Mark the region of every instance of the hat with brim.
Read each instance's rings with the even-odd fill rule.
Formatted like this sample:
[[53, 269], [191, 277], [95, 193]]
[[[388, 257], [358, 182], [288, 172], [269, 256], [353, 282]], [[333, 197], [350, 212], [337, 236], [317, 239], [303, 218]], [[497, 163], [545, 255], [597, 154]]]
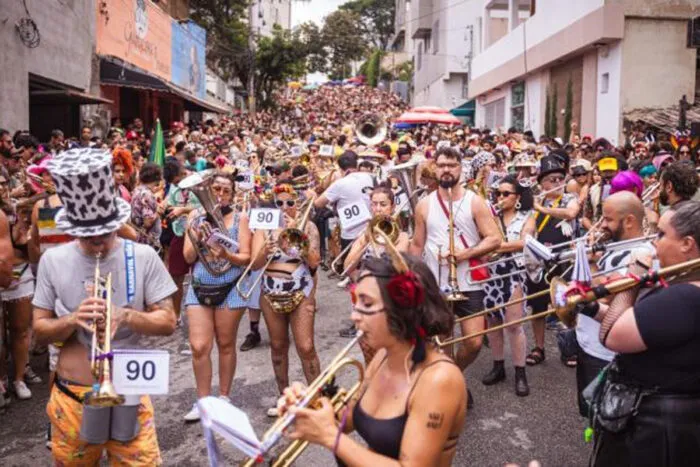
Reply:
[[47, 167], [53, 178], [57, 193], [62, 202], [63, 206], [55, 216], [56, 227], [73, 237], [85, 237], [103, 235], [117, 231], [131, 216], [131, 207], [129, 203], [118, 196], [112, 173], [112, 156], [109, 151], [92, 148], [76, 148], [59, 154], [48, 162]]
[[559, 173], [566, 176], [566, 170], [564, 166], [558, 158], [553, 156], [548, 155], [544, 157], [540, 160], [540, 172], [538, 176], [538, 183], [546, 176], [553, 173]]

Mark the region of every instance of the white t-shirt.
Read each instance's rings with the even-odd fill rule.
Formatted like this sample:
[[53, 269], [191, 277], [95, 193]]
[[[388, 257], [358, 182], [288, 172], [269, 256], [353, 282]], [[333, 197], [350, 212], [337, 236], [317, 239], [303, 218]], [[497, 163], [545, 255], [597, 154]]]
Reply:
[[[352, 172], [331, 184], [324, 194], [330, 203], [337, 203], [336, 208], [337, 211], [342, 211], [344, 207], [362, 200], [366, 203], [368, 210], [370, 206], [370, 194], [374, 187], [374, 180], [371, 174], [364, 172]], [[350, 240], [357, 238], [364, 230], [366, 223], [362, 223], [350, 229], [341, 231], [341, 239]]]
[[[576, 329], [576, 334], [577, 340], [581, 348], [588, 354], [594, 357], [608, 361], [611, 361], [616, 354], [602, 345], [599, 338], [600, 328], [600, 323], [585, 315], [579, 314]], [[645, 243], [631, 250], [625, 250], [613, 251], [605, 253], [597, 263], [599, 270], [621, 275], [627, 274], [627, 266], [634, 253], [641, 252], [648, 252], [654, 255], [655, 249], [651, 244]]]

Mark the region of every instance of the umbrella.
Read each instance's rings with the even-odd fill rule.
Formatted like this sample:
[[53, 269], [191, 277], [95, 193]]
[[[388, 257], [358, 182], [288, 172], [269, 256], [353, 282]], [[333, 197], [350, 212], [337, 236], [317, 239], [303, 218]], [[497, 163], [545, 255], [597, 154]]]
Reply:
[[287, 84], [288, 87], [293, 89], [297, 89], [301, 87], [302, 85], [302, 83], [296, 81], [292, 81]]
[[309, 84], [303, 87], [303, 90], [315, 90], [319, 87], [318, 84], [312, 83], [313, 84]]
[[456, 117], [449, 113], [424, 113], [406, 112], [396, 119], [396, 123], [423, 124], [428, 123], [454, 125], [460, 125], [461, 121]]
[[415, 107], [409, 110], [409, 112], [414, 113], [426, 113], [441, 114], [445, 114], [449, 113], [449, 111], [445, 109], [439, 107], [433, 106], [421, 106], [419, 107]]

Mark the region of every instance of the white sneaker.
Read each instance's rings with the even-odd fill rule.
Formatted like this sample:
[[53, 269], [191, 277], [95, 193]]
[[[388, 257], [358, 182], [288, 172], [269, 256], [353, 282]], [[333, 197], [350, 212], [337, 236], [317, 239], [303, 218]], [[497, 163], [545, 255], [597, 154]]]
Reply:
[[40, 376], [35, 373], [37, 372], [35, 372], [28, 363], [25, 368], [24, 377], [25, 381], [29, 384], [37, 384], [42, 383], [42, 380]]
[[341, 281], [337, 283], [337, 287], [340, 288], [346, 288], [349, 284], [350, 283], [350, 279], [351, 278], [347, 277]]
[[200, 420], [200, 414], [199, 409], [197, 403], [194, 403], [192, 409], [184, 416], [184, 420], [187, 422], [195, 422]]
[[219, 399], [223, 400], [229, 403], [232, 403], [231, 398], [225, 395], [218, 395]]
[[27, 386], [24, 381], [14, 381], [13, 383], [15, 392], [19, 400], [26, 400], [32, 398], [32, 394]]
[[273, 407], [267, 410], [267, 416], [273, 418], [277, 418], [279, 413], [277, 407]]

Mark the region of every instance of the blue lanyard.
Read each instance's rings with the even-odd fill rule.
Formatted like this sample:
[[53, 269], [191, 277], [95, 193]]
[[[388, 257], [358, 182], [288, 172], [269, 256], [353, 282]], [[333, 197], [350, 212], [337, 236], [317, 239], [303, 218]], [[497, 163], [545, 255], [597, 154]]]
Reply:
[[124, 249], [126, 272], [126, 287], [127, 305], [132, 305], [135, 297], [135, 277], [136, 271], [134, 249], [133, 241], [125, 240], [124, 245]]

